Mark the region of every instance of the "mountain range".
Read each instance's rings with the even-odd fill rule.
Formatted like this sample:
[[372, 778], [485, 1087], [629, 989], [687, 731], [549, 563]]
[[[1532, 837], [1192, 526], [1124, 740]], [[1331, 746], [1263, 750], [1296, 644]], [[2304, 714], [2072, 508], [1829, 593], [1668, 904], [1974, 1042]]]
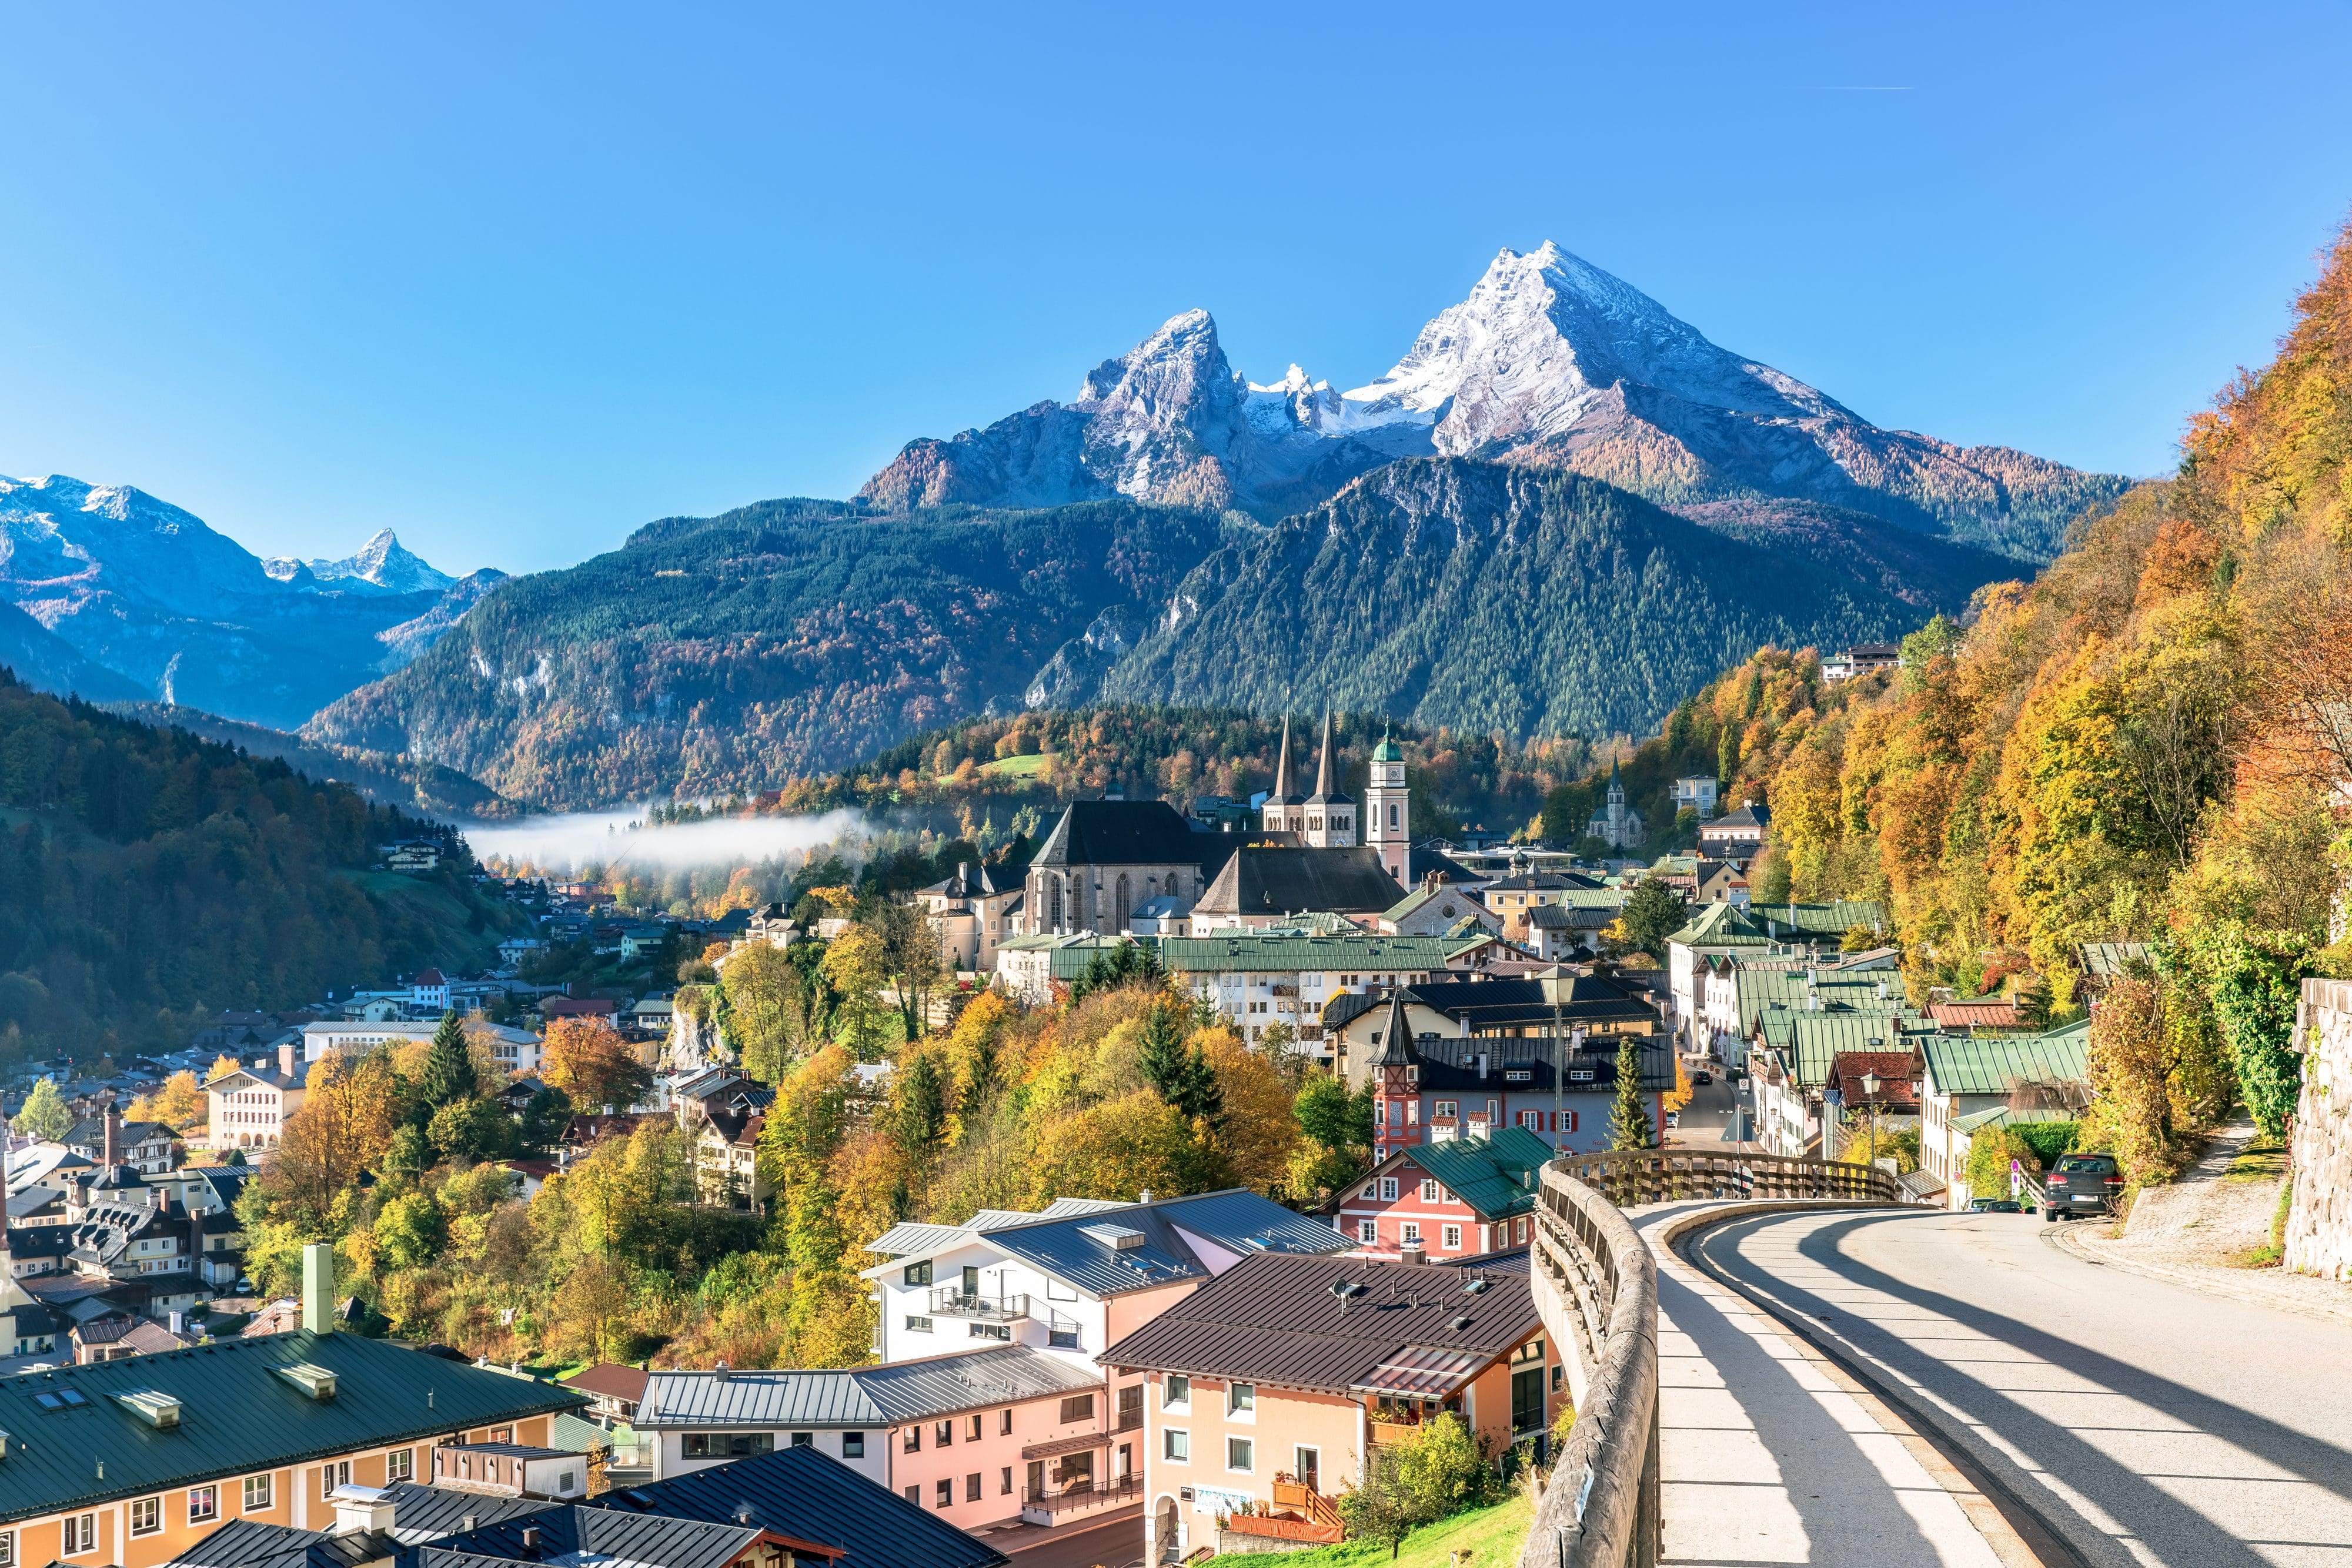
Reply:
[[1967, 447], [1875, 425], [1798, 379], [1719, 347], [1633, 287], [1548, 242], [1531, 252], [1501, 251], [1465, 300], [1432, 319], [1390, 371], [1365, 386], [1339, 392], [1293, 365], [1279, 382], [1254, 384], [1230, 367], [1207, 311], [1189, 310], [1088, 374], [1070, 403], [1042, 402], [980, 429], [911, 442], [859, 495], [887, 510], [959, 502], [1038, 507], [1106, 497], [1242, 510], [1266, 521], [1320, 504], [1360, 474], [1406, 455], [1475, 457], [1590, 474], [1666, 505], [1758, 498], [1805, 499], [1873, 515], [1900, 527], [2037, 562], [2054, 556], [2074, 517], [2123, 493], [2128, 479], [2084, 473], [2005, 447]]
[[1761, 643], [1830, 645], [1893, 636], [2056, 553], [2071, 520], [2129, 486], [2003, 447], [1967, 447], [1877, 426], [1796, 378], [1723, 349], [1631, 286], [1549, 244], [1497, 256], [1465, 299], [1430, 320], [1386, 375], [1344, 392], [1301, 371], [1255, 384], [1232, 369], [1206, 311], [1187, 311], [1087, 375], [1072, 402], [1041, 402], [981, 430], [912, 442], [851, 501], [785, 500], [646, 525], [618, 551], [512, 582], [492, 570], [452, 580], [381, 532], [350, 557], [259, 559], [187, 513], [136, 490], [60, 478], [0, 482], [0, 656], [37, 684], [111, 702], [162, 702], [286, 732], [275, 753], [374, 780], [382, 798], [415, 804], [467, 800], [471, 782], [530, 805], [586, 807], [666, 792], [727, 794], [844, 767], [924, 729], [974, 714], [1118, 701], [1299, 710], [1328, 706], [1514, 737], [1645, 731], [1673, 704]]
[[293, 729], [327, 703], [406, 664], [506, 576], [493, 570], [454, 580], [404, 549], [388, 529], [341, 560], [261, 559], [191, 514], [131, 486], [96, 486], [58, 475], [37, 479], [0, 481], [0, 658], [35, 685], [98, 700], [157, 700], [283, 729]]

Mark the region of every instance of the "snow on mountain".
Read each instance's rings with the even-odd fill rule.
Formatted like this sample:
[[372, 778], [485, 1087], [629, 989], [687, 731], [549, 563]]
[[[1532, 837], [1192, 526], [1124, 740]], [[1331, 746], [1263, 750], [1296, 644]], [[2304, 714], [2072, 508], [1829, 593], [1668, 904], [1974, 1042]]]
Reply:
[[276, 580], [298, 583], [305, 572], [312, 584], [364, 591], [359, 584], [396, 593], [446, 591], [457, 581], [400, 545], [393, 529], [385, 528], [374, 535], [352, 556], [339, 559], [315, 559], [304, 561], [289, 557], [268, 558], [262, 562], [265, 572]]
[[1633, 286], [1548, 242], [1530, 252], [1500, 251], [1463, 302], [1440, 312], [1383, 377], [1340, 393], [1293, 364], [1277, 382], [1254, 383], [1230, 368], [1206, 310], [1187, 310], [1087, 376], [1072, 403], [1042, 402], [982, 430], [910, 443], [859, 495], [888, 508], [962, 502], [1040, 507], [1117, 495], [1167, 504], [1239, 507], [1268, 519], [1318, 504], [1368, 470], [1410, 455], [1466, 455], [1583, 471], [1673, 505], [1768, 496], [1825, 502], [2032, 559], [2054, 554], [2066, 523], [2084, 506], [2120, 494], [2126, 480], [2078, 472], [2006, 448], [1963, 448], [1911, 433], [1882, 430], [1798, 379], [1721, 348]]

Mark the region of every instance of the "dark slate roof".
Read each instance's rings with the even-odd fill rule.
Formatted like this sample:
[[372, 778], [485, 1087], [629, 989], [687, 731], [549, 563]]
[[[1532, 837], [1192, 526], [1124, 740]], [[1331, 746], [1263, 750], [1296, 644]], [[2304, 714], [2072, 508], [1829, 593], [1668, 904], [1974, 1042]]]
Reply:
[[474, 1516], [477, 1527], [545, 1511], [550, 1505], [547, 1500], [448, 1490], [404, 1479], [384, 1490], [394, 1509], [392, 1534], [404, 1544], [417, 1544], [458, 1532], [467, 1515]]
[[1198, 914], [1258, 915], [1312, 911], [1373, 915], [1389, 909], [1403, 896], [1403, 890], [1381, 865], [1377, 851], [1366, 846], [1349, 849], [1277, 848], [1249, 846], [1234, 851], [1196, 904]]
[[[1100, 1353], [1102, 1365], [1266, 1383], [1337, 1393], [1362, 1386], [1379, 1367], [1408, 1351], [1462, 1354], [1478, 1366], [1507, 1354], [1541, 1328], [1528, 1273], [1444, 1265], [1265, 1255], [1245, 1260]], [[1332, 1288], [1342, 1281], [1364, 1285], [1363, 1292], [1342, 1299]], [[1475, 1278], [1487, 1281], [1475, 1295], [1465, 1287]]]
[[938, 1418], [984, 1406], [1045, 1395], [1078, 1393], [1101, 1386], [1100, 1376], [1089, 1376], [1066, 1357], [1046, 1354], [1024, 1344], [984, 1351], [927, 1358], [860, 1370], [856, 1375], [865, 1391], [893, 1422]]
[[44, 1214], [62, 1205], [64, 1195], [55, 1187], [33, 1186], [6, 1197], [6, 1213], [12, 1224]]
[[[660, 1515], [644, 1515], [584, 1504], [562, 1504], [477, 1528], [411, 1552], [419, 1568], [457, 1568], [463, 1564], [520, 1563], [572, 1554], [623, 1568], [724, 1568], [759, 1539], [761, 1530], [749, 1524]], [[537, 1530], [537, 1546], [525, 1545], [524, 1531]]]
[[961, 862], [955, 873], [943, 880], [919, 890], [923, 894], [952, 899], [971, 899], [1017, 892], [1022, 886], [1021, 869], [992, 868], [984, 863]]
[[351, 1568], [394, 1554], [397, 1539], [372, 1532], [339, 1535], [240, 1519], [226, 1522], [174, 1556], [170, 1568]]
[[[1421, 1040], [1415, 1047], [1420, 1062], [1419, 1087], [1423, 1092], [1549, 1092], [1553, 1086], [1553, 1040], [1545, 1037], [1511, 1040]], [[1620, 1037], [1591, 1037], [1583, 1053], [1570, 1052], [1568, 1092], [1588, 1092], [1612, 1088]], [[1675, 1054], [1670, 1035], [1635, 1037], [1641, 1084], [1645, 1091], [1662, 1092], [1675, 1087]], [[1481, 1079], [1476, 1071], [1475, 1055], [1482, 1051], [1489, 1053], [1488, 1074]], [[1593, 1075], [1589, 1082], [1579, 1082], [1574, 1075], [1579, 1069], [1590, 1069]], [[1529, 1074], [1525, 1082], [1513, 1082], [1508, 1074], [1523, 1071]]]
[[1408, 882], [1418, 887], [1433, 872], [1446, 883], [1464, 883], [1478, 881], [1478, 875], [1431, 843], [1413, 844], [1408, 851]]
[[[988, 1242], [1098, 1297], [1121, 1294], [1181, 1280], [1207, 1278], [1210, 1270], [1181, 1232], [1189, 1232], [1234, 1252], [1333, 1252], [1353, 1245], [1328, 1227], [1247, 1189], [1236, 1189], [1139, 1204], [1105, 1214], [1071, 1216], [992, 1228], [987, 1232]], [[1105, 1238], [1118, 1228], [1141, 1233], [1140, 1246], [1121, 1249]]]
[[1163, 801], [1093, 800], [1071, 802], [1030, 864], [1038, 866], [1199, 864], [1206, 854], [1223, 855], [1231, 845], [1215, 841], [1225, 836], [1195, 832], [1185, 818]]
[[836, 1568], [993, 1568], [1009, 1561], [999, 1552], [813, 1448], [790, 1448], [603, 1495], [588, 1506], [666, 1517], [733, 1521], [746, 1509], [753, 1524], [783, 1535], [845, 1549]]
[[[15, 1521], [310, 1460], [583, 1406], [586, 1398], [551, 1385], [425, 1358], [396, 1344], [348, 1334], [298, 1332], [0, 1379], [0, 1427], [14, 1437], [0, 1472], [0, 1521]], [[119, 1406], [110, 1396], [147, 1387], [182, 1400], [180, 1425], [159, 1431]], [[306, 1361], [336, 1372], [339, 1387], [333, 1401], [317, 1401], [277, 1374], [278, 1368]], [[39, 1405], [37, 1396], [79, 1392], [84, 1403], [53, 1411]], [[103, 1460], [105, 1479], [96, 1479], [96, 1461]]]

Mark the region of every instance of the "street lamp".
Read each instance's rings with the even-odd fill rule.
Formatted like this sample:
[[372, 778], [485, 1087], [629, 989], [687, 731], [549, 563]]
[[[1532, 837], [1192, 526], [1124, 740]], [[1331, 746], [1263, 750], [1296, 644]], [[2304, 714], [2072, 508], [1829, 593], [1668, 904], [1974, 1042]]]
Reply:
[[1866, 1162], [1874, 1165], [1876, 1150], [1874, 1134], [1875, 1100], [1882, 1081], [1874, 1072], [1866, 1071], [1858, 1082], [1864, 1090], [1868, 1148]]

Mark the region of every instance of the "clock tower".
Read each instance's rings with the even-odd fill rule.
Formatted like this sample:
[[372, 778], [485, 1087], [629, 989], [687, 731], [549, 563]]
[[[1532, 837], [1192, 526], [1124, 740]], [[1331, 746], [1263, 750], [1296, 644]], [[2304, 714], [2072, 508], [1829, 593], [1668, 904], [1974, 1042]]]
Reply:
[[1370, 779], [1365, 800], [1363, 841], [1377, 851], [1381, 862], [1401, 887], [1410, 888], [1409, 867], [1411, 822], [1402, 750], [1387, 733], [1370, 756]]

